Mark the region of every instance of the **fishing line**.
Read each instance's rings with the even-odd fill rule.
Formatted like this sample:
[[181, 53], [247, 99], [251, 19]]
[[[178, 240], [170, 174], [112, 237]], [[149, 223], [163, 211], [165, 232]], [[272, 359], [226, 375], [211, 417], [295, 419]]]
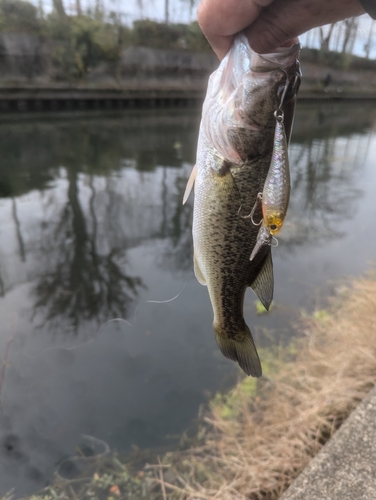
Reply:
[[[133, 316], [133, 323], [123, 318], [115, 318], [105, 321], [101, 326], [97, 332], [94, 337], [84, 341], [77, 345], [68, 347], [62, 346], [52, 346], [48, 347], [35, 355], [26, 354], [26, 356], [32, 358], [40, 356], [51, 350], [61, 350], [72, 351], [76, 349], [80, 348], [98, 339], [101, 334], [103, 330], [108, 324], [113, 323], [125, 323], [129, 327], [134, 327], [136, 323], [137, 313], [142, 304], [143, 303], [139, 303], [135, 309]], [[175, 300], [180, 296], [184, 289], [188, 281], [185, 281], [184, 285], [177, 295], [169, 299], [163, 300], [146, 300], [145, 303], [151, 303], [162, 304], [171, 302]]]
[[182, 288], [178, 294], [172, 298], [170, 299], [160, 301], [156, 300], [148, 300], [145, 302], [150, 303], [154, 303], [161, 304], [171, 302], [177, 299], [183, 291], [186, 285], [187, 281], [186, 280]]

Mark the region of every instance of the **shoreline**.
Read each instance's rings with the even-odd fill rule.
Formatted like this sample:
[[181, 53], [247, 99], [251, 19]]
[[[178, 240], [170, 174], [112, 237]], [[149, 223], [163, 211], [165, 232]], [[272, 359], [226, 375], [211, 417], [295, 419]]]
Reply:
[[[22, 113], [96, 111], [110, 111], [128, 109], [174, 107], [201, 107], [205, 96], [205, 90], [201, 88], [127, 88], [121, 89], [107, 88], [36, 88], [20, 87], [0, 88], [0, 116], [5, 114]], [[314, 89], [303, 89], [298, 96], [298, 102], [359, 102], [376, 100], [376, 90], [359, 91], [339, 90], [332, 90], [326, 91]]]

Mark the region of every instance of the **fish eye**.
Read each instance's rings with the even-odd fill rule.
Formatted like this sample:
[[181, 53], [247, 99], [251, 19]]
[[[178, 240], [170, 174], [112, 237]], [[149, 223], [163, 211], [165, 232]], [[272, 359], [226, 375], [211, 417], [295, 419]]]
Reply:
[[[288, 87], [286, 93], [284, 97], [284, 101], [286, 101], [290, 100], [294, 96], [298, 89], [295, 84], [295, 80], [291, 80], [287, 83]], [[280, 85], [277, 92], [278, 98], [282, 98], [283, 92], [284, 92], [286, 83]]]

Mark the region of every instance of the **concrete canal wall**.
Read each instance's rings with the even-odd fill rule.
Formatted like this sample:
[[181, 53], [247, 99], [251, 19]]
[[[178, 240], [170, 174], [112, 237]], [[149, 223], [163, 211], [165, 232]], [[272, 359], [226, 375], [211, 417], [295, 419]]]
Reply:
[[335, 434], [292, 484], [288, 490], [283, 494], [280, 500], [376, 500], [376, 451], [375, 447], [376, 435], [376, 388], [369, 393]]

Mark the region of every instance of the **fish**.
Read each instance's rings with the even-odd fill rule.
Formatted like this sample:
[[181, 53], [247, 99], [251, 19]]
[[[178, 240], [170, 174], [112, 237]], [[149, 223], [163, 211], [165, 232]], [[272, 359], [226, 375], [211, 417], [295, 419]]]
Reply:
[[194, 186], [194, 201], [192, 230], [194, 251], [193, 262], [195, 275], [200, 284], [207, 286], [214, 316], [213, 325], [216, 341], [223, 355], [236, 362], [247, 375], [259, 378], [262, 374], [262, 368], [256, 347], [250, 330], [244, 319], [243, 310], [245, 293], [248, 287], [252, 288], [265, 308], [269, 309], [273, 296], [274, 282], [271, 249], [269, 244], [261, 244], [251, 261], [250, 256], [255, 247], [260, 229], [248, 216], [252, 210], [254, 219], [262, 220], [262, 207], [256, 200], [262, 192], [270, 169], [273, 154], [276, 124], [275, 112], [279, 109], [284, 113], [283, 126], [287, 144], [291, 134], [297, 93], [300, 81], [299, 44], [264, 55], [256, 54], [250, 47], [246, 36], [242, 33], [237, 35], [231, 48], [216, 70], [209, 78], [207, 93], [204, 101], [198, 138], [196, 163], [189, 178], [183, 200], [184, 204]]

